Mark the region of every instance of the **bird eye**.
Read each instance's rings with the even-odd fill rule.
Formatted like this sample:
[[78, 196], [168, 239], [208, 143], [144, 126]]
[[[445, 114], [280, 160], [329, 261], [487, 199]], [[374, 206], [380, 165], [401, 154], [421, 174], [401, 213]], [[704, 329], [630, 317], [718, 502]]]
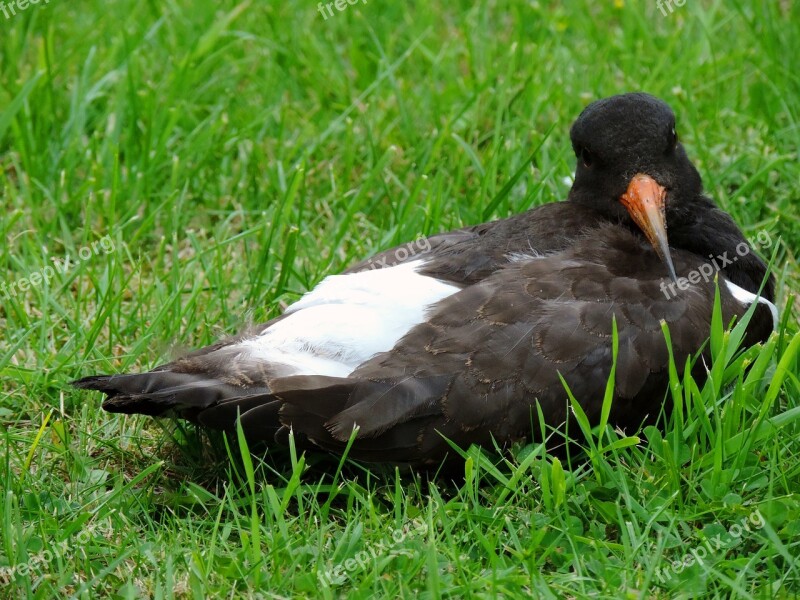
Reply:
[[584, 147], [580, 151], [580, 158], [583, 163], [586, 167], [591, 167], [593, 163], [593, 157], [590, 151]]

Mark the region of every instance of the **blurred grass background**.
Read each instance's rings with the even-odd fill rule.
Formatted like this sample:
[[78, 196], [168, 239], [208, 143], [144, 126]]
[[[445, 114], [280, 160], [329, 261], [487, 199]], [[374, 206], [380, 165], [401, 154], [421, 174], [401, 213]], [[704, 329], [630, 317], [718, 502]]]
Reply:
[[[747, 468], [730, 464], [727, 454], [706, 471], [686, 459], [728, 437], [698, 442], [696, 429], [687, 428], [686, 455], [664, 455], [647, 448], [608, 458], [608, 467], [564, 466], [545, 455], [513, 469], [511, 494], [506, 476], [485, 463], [464, 486], [443, 490], [412, 479], [301, 481], [297, 462], [284, 474], [257, 464], [255, 479], [188, 430], [102, 414], [97, 397], [70, 391], [65, 382], [84, 374], [150, 368], [174, 355], [273, 316], [326, 275], [381, 249], [432, 233], [518, 212], [566, 196], [574, 164], [567, 127], [593, 98], [640, 89], [664, 98], [677, 112], [679, 133], [713, 197], [753, 237], [765, 230], [777, 244], [780, 307], [788, 307], [773, 363], [778, 364], [797, 326], [792, 290], [798, 287], [800, 102], [800, 10], [795, 2], [747, 0], [689, 2], [664, 16], [654, 2], [362, 1], [324, 19], [313, 2], [52, 1], [0, 16], [0, 277], [17, 292], [0, 294], [0, 487], [0, 597], [170, 597], [418, 596], [667, 597], [677, 593], [751, 597], [798, 594], [796, 525], [800, 463], [796, 429], [776, 431]], [[656, 571], [756, 507], [771, 517], [762, 534], [721, 553], [718, 562], [693, 565], [661, 582]], [[412, 523], [426, 523], [425, 535], [410, 535], [337, 585], [321, 585], [318, 576]], [[774, 410], [790, 410], [798, 404], [796, 359], [786, 359], [790, 369]], [[65, 256], [76, 262], [64, 273], [21, 291], [19, 282]], [[109, 251], [80, 252], [107, 235], [115, 247]], [[78, 548], [67, 543], [84, 530], [92, 539]], [[564, 493], [551, 497], [552, 476]]]

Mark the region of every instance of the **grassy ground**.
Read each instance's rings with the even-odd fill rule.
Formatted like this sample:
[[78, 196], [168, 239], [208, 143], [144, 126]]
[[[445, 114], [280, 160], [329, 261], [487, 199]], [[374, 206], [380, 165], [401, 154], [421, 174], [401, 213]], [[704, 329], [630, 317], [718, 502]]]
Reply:
[[[689, 2], [682, 6], [634, 2], [364, 1], [323, 17], [314, 2], [44, 1], [0, 16], [0, 259], [4, 287], [0, 292], [0, 597], [159, 598], [247, 597], [578, 597], [789, 597], [800, 592], [800, 385], [797, 374], [797, 307], [790, 291], [798, 287], [800, 102], [800, 8], [793, 2], [748, 0]], [[329, 273], [378, 250], [430, 233], [509, 214], [566, 196], [573, 163], [567, 133], [571, 120], [590, 99], [640, 88], [664, 97], [679, 114], [679, 132], [713, 196], [752, 236], [767, 235], [775, 254], [784, 324], [769, 344], [736, 361], [728, 337], [717, 338], [714, 377], [701, 391], [677, 369], [672, 393], [680, 406], [662, 432], [649, 428], [635, 441], [601, 429], [584, 440], [587, 460], [559, 460], [531, 446], [504, 461], [471, 451], [462, 483], [456, 485], [389, 473], [361, 474], [356, 467], [305, 470], [312, 457], [255, 458], [210, 442], [192, 429], [102, 413], [98, 396], [71, 391], [65, 382], [84, 374], [151, 368], [184, 348], [201, 346], [250, 322], [267, 320]], [[744, 378], [743, 359], [755, 365]]]

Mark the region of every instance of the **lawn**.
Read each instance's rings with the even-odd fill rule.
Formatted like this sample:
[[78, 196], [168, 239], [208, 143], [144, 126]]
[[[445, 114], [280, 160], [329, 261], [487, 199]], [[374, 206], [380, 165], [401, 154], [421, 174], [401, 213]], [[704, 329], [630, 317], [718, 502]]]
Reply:
[[[330, 6], [298, 1], [6, 1], [0, 8], [0, 284], [0, 598], [269, 598], [310, 597], [773, 598], [800, 595], [800, 403], [798, 313], [800, 203], [800, 4], [783, 0], [605, 2], [364, 0]], [[82, 375], [145, 369], [274, 315], [323, 278], [372, 253], [429, 234], [508, 215], [567, 196], [574, 163], [567, 128], [583, 106], [595, 98], [632, 90], [647, 90], [673, 105], [682, 141], [702, 175], [708, 192], [774, 260], [783, 324], [768, 343], [736, 355], [736, 332], [715, 335], [712, 378], [700, 387], [676, 364], [670, 392], [678, 408], [659, 430], [576, 432], [584, 452], [560, 458], [531, 445], [501, 457], [471, 449], [457, 481], [362, 467], [286, 451], [254, 454], [183, 424], [103, 413], [99, 394], [74, 391], [67, 382]]]

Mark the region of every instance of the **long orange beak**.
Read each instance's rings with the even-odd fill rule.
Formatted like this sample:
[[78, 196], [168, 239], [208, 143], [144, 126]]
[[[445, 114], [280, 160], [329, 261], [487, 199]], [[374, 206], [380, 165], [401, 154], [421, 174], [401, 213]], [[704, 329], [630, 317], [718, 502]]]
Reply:
[[648, 175], [641, 173], [634, 175], [625, 193], [621, 196], [620, 201], [627, 210], [631, 217], [645, 235], [659, 256], [668, 268], [671, 279], [677, 283], [677, 278], [669, 249], [665, 213], [666, 190]]

